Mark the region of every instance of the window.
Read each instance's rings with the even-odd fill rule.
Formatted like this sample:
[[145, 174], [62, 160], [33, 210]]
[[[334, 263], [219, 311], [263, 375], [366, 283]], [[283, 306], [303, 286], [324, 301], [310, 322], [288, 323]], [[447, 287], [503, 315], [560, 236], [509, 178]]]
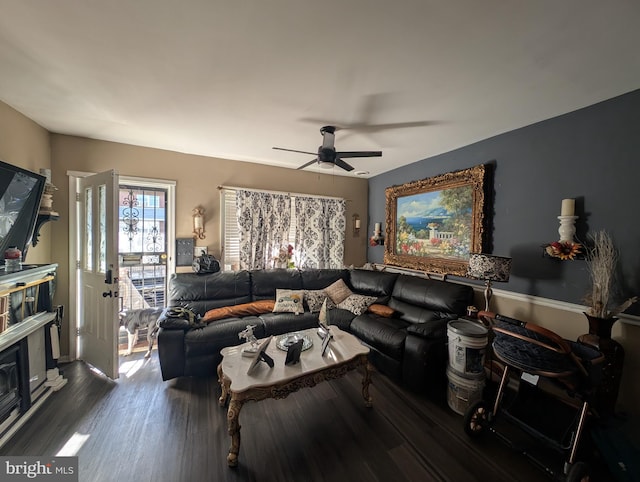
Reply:
[[[221, 208], [221, 236], [223, 241], [222, 246], [222, 259], [221, 264], [223, 270], [238, 270], [240, 265], [240, 257], [239, 252], [240, 240], [238, 230], [236, 204], [236, 191], [233, 189], [222, 189], [220, 202]], [[296, 225], [295, 202], [295, 197], [291, 196], [291, 218], [287, 243], [292, 245], [295, 253], [295, 233]]]

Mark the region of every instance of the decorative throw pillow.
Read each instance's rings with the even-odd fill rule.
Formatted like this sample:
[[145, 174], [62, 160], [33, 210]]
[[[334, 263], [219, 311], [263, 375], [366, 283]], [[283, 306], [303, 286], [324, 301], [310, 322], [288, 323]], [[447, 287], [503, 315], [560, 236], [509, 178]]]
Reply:
[[395, 310], [386, 305], [375, 303], [367, 307], [367, 312], [373, 313], [378, 316], [389, 318], [393, 317]]
[[344, 282], [341, 278], [324, 289], [324, 290], [332, 301], [337, 305], [349, 297], [353, 293]]
[[303, 302], [304, 296], [304, 292], [301, 290], [292, 290], [276, 289], [276, 302], [272, 312], [290, 312], [298, 314], [304, 312]]
[[335, 305], [328, 295], [324, 290], [304, 290], [304, 300], [308, 307], [310, 312], [319, 312], [325, 299], [328, 300], [326, 308], [329, 309], [335, 308]]
[[225, 318], [263, 314], [272, 311], [275, 305], [275, 300], [262, 300], [253, 302], [217, 308], [207, 311], [201, 321], [207, 323]]
[[378, 299], [374, 296], [369, 296], [356, 294], [352, 294], [343, 301], [337, 304], [337, 308], [344, 309], [350, 311], [356, 315], [360, 315], [371, 305]]

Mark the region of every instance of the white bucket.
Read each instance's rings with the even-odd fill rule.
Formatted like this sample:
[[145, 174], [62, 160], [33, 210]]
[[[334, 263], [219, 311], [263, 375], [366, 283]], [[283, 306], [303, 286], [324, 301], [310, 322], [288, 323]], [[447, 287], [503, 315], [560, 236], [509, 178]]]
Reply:
[[448, 342], [449, 366], [458, 373], [464, 375], [475, 375], [484, 373], [484, 362], [486, 349], [488, 338], [488, 330], [481, 324], [474, 322], [462, 320], [453, 320], [448, 323]]
[[467, 409], [473, 404], [482, 399], [485, 381], [484, 374], [477, 375], [471, 378], [463, 377], [455, 373], [451, 368], [447, 368], [448, 385], [447, 396], [448, 405], [453, 411], [463, 416]]

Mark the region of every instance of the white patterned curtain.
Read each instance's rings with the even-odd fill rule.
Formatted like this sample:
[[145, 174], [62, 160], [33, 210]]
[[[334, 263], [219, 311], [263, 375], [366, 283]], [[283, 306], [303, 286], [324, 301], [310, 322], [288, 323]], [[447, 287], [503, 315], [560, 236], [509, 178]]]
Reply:
[[290, 224], [291, 210], [290, 211], [291, 200], [288, 194], [278, 194], [256, 191], [236, 190], [236, 197], [237, 221], [238, 219], [240, 247], [239, 245], [240, 268], [249, 270], [256, 269], [263, 269], [273, 266], [273, 257], [285, 243]]
[[298, 252], [296, 265], [301, 268], [317, 268], [321, 269], [342, 268], [344, 264], [344, 248], [346, 220], [345, 215], [345, 201], [341, 199], [335, 199], [311, 197], [301, 197], [295, 196], [295, 209], [297, 222], [295, 232], [295, 245]]

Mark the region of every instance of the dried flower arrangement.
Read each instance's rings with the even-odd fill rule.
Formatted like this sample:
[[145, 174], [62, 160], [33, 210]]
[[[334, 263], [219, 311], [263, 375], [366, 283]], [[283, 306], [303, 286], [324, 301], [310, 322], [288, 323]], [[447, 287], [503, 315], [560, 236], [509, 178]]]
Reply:
[[618, 257], [612, 238], [606, 231], [602, 230], [590, 235], [593, 244], [586, 251], [586, 261], [592, 284], [591, 290], [583, 299], [589, 307], [586, 314], [601, 318], [611, 318], [627, 309], [638, 300], [637, 296], [632, 297], [616, 307], [610, 308], [613, 287]]

